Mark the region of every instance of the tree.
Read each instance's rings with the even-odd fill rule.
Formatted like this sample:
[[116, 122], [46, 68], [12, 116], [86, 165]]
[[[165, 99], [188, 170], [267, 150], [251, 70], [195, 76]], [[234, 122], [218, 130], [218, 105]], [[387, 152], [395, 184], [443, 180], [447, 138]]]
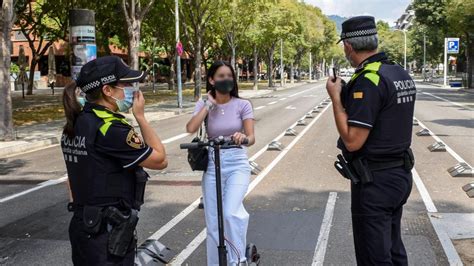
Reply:
[[446, 37], [448, 30], [448, 24], [446, 19], [447, 5], [447, 1], [436, 1], [414, 0], [412, 6], [415, 12], [415, 22], [412, 28], [414, 32], [418, 33], [413, 35], [416, 37], [416, 43], [418, 47], [423, 47], [423, 34], [425, 34], [428, 41], [426, 50], [427, 60], [436, 63], [442, 62], [443, 60], [444, 38]]
[[46, 53], [51, 45], [56, 41], [60, 39], [65, 39], [67, 32], [68, 17], [64, 9], [67, 8], [68, 1], [64, 0], [55, 1], [37, 0], [39, 1], [18, 0], [16, 7], [17, 18], [16, 22], [28, 42], [32, 55], [30, 66], [28, 86], [27, 91], [27, 95], [33, 95], [34, 73], [37, 65], [39, 61]]
[[273, 72], [274, 70], [273, 63], [276, 48], [281, 39], [285, 38], [286, 39], [292, 32], [296, 26], [295, 20], [288, 20], [288, 18], [292, 18], [295, 14], [291, 12], [293, 10], [292, 7], [296, 2], [289, 0], [282, 0], [279, 4], [266, 3], [268, 9], [267, 14], [261, 17], [258, 27], [260, 28], [259, 44], [265, 52], [267, 57], [267, 74], [269, 82], [269, 87], [273, 87]]
[[15, 18], [14, 7], [17, 1], [11, 0], [4, 0], [1, 2], [2, 10], [0, 21], [0, 27], [1, 31], [0, 38], [0, 58], [2, 58], [0, 65], [0, 140], [8, 140], [13, 139], [13, 132], [12, 109], [10, 82], [10, 72], [11, 56], [10, 52], [11, 44], [10, 34]]
[[[163, 0], [155, 2], [150, 11], [150, 16], [145, 20], [143, 25], [144, 31], [144, 37], [143, 46], [150, 56], [155, 56], [161, 53], [165, 53], [170, 63], [169, 70], [169, 75], [167, 78], [169, 90], [175, 90], [175, 79], [176, 73], [175, 69], [176, 65], [176, 51], [175, 28], [174, 0]], [[155, 39], [157, 43], [153, 43]], [[157, 25], [161, 25], [158, 28]]]
[[447, 19], [450, 29], [455, 33], [462, 34], [461, 38], [461, 47], [466, 47], [463, 49], [466, 60], [467, 83], [468, 88], [473, 88], [473, 81], [474, 55], [474, 0], [452, 0], [450, 4], [447, 7]]
[[115, 45], [118, 47], [123, 48], [127, 47], [128, 39], [128, 34], [123, 29], [126, 24], [124, 16], [117, 16], [117, 13], [122, 13], [122, 0], [104, 0], [100, 1], [80, 0], [74, 0], [74, 8], [81, 8], [93, 10], [96, 14], [95, 18], [96, 38], [97, 49], [98, 55], [111, 55], [110, 45]]
[[[303, 3], [299, 3], [297, 20], [300, 25], [301, 25], [302, 31], [296, 40], [294, 44], [295, 48], [294, 61], [293, 61], [297, 71], [300, 72], [303, 57], [308, 54], [308, 52], [317, 48], [323, 40], [324, 28], [323, 18], [324, 16], [319, 8]], [[301, 80], [301, 75], [298, 75], [298, 80]]]
[[[127, 27], [128, 39], [128, 43], [129, 63], [131, 68], [137, 70], [139, 69], [139, 54], [140, 38], [142, 21], [148, 12], [151, 8], [155, 0], [122, 0], [122, 9], [125, 16]], [[142, 1], [144, 6], [142, 9]]]
[[[379, 46], [378, 50], [385, 52], [390, 59], [401, 64], [404, 60], [404, 37], [403, 32], [390, 30], [389, 23], [382, 21], [377, 21], [377, 29], [379, 40]], [[407, 43], [407, 61], [412, 58], [412, 51], [411, 46]], [[412, 39], [407, 37], [408, 40]]]
[[230, 48], [231, 52], [231, 64], [236, 70], [236, 50], [239, 45], [244, 39], [245, 33], [251, 24], [254, 19], [254, 17], [248, 14], [255, 14], [254, 10], [258, 8], [260, 1], [250, 0], [232, 0], [228, 1], [225, 1], [221, 8], [221, 12], [218, 19], [220, 23], [221, 29]]
[[202, 57], [203, 37], [207, 29], [206, 25], [216, 12], [218, 5], [218, 1], [212, 0], [183, 0], [180, 10], [180, 20], [183, 25], [184, 34], [188, 41], [188, 47], [193, 55], [195, 68], [194, 74], [195, 84], [194, 96], [195, 100], [199, 99], [201, 97], [202, 75], [201, 71], [202, 61]]

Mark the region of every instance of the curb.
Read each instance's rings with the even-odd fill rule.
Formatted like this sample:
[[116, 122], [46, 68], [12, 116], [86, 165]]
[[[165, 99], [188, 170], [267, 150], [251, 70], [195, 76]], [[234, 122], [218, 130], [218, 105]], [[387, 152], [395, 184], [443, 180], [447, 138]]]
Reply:
[[51, 137], [46, 139], [28, 142], [22, 143], [9, 147], [2, 148], [0, 152], [0, 158], [14, 156], [21, 153], [48, 147], [60, 143], [60, 136], [56, 137]]

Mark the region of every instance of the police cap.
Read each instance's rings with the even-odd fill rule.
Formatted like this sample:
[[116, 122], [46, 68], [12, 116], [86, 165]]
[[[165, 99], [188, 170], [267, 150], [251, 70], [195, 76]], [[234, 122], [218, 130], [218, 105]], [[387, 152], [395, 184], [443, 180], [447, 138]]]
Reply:
[[351, 18], [347, 20], [342, 23], [342, 30], [340, 38], [341, 38], [338, 43], [343, 40], [355, 37], [368, 36], [377, 34], [377, 30], [375, 21], [374, 17], [370, 16], [357, 16]]
[[145, 78], [146, 74], [144, 71], [139, 71], [133, 70], [120, 58], [116, 56], [106, 56], [98, 58], [87, 63], [82, 67], [79, 75], [76, 81], [77, 86], [85, 93], [90, 92], [107, 84], [112, 84], [120, 82], [127, 83], [132, 83], [141, 81]]

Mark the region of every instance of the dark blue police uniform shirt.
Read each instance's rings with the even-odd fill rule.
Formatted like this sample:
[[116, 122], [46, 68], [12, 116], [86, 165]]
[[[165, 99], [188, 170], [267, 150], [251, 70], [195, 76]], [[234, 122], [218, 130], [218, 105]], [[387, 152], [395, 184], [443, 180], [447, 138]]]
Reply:
[[397, 64], [389, 62], [384, 53], [378, 53], [366, 59], [356, 71], [356, 75], [360, 69], [369, 64], [375, 62], [382, 62], [380, 68], [377, 72], [379, 81], [377, 85], [371, 80], [362, 74], [356, 78], [350, 86], [348, 91], [343, 96], [344, 108], [349, 117], [347, 122], [349, 126], [366, 128], [370, 130], [368, 138], [363, 146], [360, 150], [350, 154], [345, 147], [341, 139], [338, 140], [338, 147], [342, 150], [345, 155], [395, 155], [401, 153], [410, 147], [411, 141], [412, 128], [414, 105], [416, 94], [415, 84], [407, 72]]
[[[152, 152], [152, 148], [148, 146], [136, 132], [132, 126], [123, 123], [119, 121], [114, 121], [107, 131], [105, 136], [99, 132], [98, 132], [95, 145], [97, 152], [102, 153], [115, 159], [125, 168], [133, 168], [137, 166], [147, 158]], [[116, 117], [123, 118], [122, 115], [112, 112]], [[112, 111], [106, 110], [110, 112]]]

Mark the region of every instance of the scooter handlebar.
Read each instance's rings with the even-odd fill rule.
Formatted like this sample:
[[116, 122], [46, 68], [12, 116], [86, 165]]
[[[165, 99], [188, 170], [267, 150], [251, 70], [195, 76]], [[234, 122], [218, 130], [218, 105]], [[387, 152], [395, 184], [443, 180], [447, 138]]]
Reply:
[[180, 149], [196, 149], [200, 147], [199, 143], [195, 142], [193, 143], [186, 143], [180, 144]]
[[[190, 143], [184, 143], [180, 144], [180, 149], [197, 149], [204, 146], [209, 146], [209, 143], [205, 142], [192, 142]], [[218, 145], [222, 145], [224, 147], [237, 146], [233, 139], [229, 138], [230, 139], [217, 139], [217, 141]], [[249, 142], [250, 141], [246, 138], [242, 141], [241, 145], [247, 145]]]

